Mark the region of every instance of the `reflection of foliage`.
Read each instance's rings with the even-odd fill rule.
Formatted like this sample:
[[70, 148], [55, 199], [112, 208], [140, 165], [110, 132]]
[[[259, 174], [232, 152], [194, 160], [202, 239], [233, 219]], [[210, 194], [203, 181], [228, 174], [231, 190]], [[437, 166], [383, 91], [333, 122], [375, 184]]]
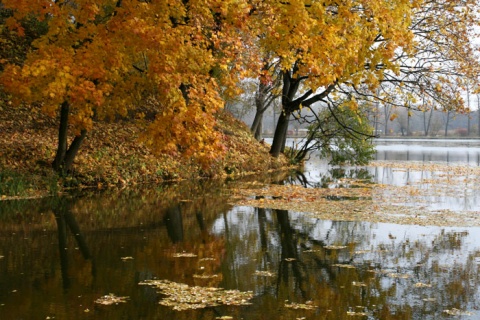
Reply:
[[301, 161], [309, 155], [310, 151], [319, 150], [322, 157], [330, 159], [330, 164], [365, 164], [372, 160], [375, 150], [369, 138], [372, 138], [373, 130], [369, 124], [368, 119], [365, 113], [358, 109], [352, 109], [348, 107], [339, 107], [335, 108], [327, 108], [318, 114], [318, 116], [310, 126], [308, 134], [303, 145], [299, 150], [290, 150], [290, 157], [296, 162]]
[[333, 186], [338, 187], [356, 187], [355, 183], [361, 181], [365, 183], [371, 182], [373, 178], [372, 174], [368, 170], [364, 168], [347, 169], [339, 167], [341, 168], [333, 168], [329, 169], [326, 173], [322, 174], [320, 178], [320, 182], [315, 185], [315, 187], [328, 188]]

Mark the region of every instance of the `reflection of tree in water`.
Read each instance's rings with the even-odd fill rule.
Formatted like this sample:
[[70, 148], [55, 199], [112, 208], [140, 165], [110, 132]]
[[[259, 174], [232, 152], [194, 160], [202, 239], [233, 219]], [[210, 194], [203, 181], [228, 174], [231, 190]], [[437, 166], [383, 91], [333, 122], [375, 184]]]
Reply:
[[303, 186], [307, 188], [328, 188], [334, 186], [340, 188], [351, 187], [351, 182], [345, 181], [341, 181], [342, 179], [355, 180], [359, 180], [370, 183], [373, 179], [373, 175], [365, 168], [355, 168], [333, 167], [328, 170], [320, 175], [320, 182], [310, 182], [303, 172], [296, 170], [294, 174], [288, 177], [282, 184], [298, 184]]
[[[435, 318], [442, 316], [442, 311], [454, 308], [462, 310], [475, 310], [479, 307], [478, 303], [479, 299], [478, 285], [480, 279], [476, 257], [480, 256], [480, 252], [470, 252], [464, 254], [466, 244], [464, 239], [468, 236], [468, 232], [446, 231], [442, 229], [437, 234], [424, 234], [422, 238], [412, 241], [407, 237], [403, 239], [396, 239], [392, 236], [391, 244], [384, 243], [374, 251], [361, 257], [355, 258], [355, 263], [362, 264], [374, 265], [382, 282], [383, 291], [388, 293], [389, 311], [404, 310], [405, 306], [409, 306], [413, 318], [424, 318], [425, 314], [431, 315]], [[407, 279], [388, 277], [389, 274], [408, 275]]]
[[291, 227], [287, 210], [275, 210], [277, 220], [279, 228], [278, 228], [281, 250], [277, 283], [277, 293], [280, 299], [296, 300], [296, 294], [289, 287], [290, 279], [294, 278], [295, 291], [299, 291], [303, 300], [307, 299], [307, 294], [305, 286], [306, 282], [305, 266], [298, 255], [298, 251], [296, 235], [294, 231]]
[[[92, 260], [91, 253], [77, 223], [75, 218], [71, 211], [72, 206], [74, 202], [74, 199], [64, 197], [60, 197], [51, 208], [54, 214], [57, 225], [58, 235], [58, 240], [63, 286], [64, 290], [70, 288], [69, 261], [68, 246], [67, 242], [68, 234], [68, 229], [75, 239], [79, 249], [82, 255], [85, 260]], [[93, 261], [92, 261], [91, 268], [91, 272], [92, 276], [95, 276], [95, 269]]]
[[[477, 262], [478, 252], [468, 252], [463, 259], [457, 259], [465, 248], [464, 239], [469, 233], [442, 230], [437, 228], [425, 231], [429, 234], [423, 238], [414, 233], [410, 236], [407, 227], [400, 227], [406, 229], [404, 239], [392, 234], [384, 240], [377, 241], [374, 234], [382, 234], [383, 224], [375, 225], [363, 222], [327, 221], [306, 218], [302, 214], [290, 213], [283, 210], [257, 209], [251, 212], [245, 207], [241, 213], [233, 211], [223, 217], [228, 229], [227, 245], [231, 261], [225, 261], [225, 266], [236, 270], [224, 270], [225, 275], [236, 279], [226, 279], [225, 284], [234, 282], [244, 290], [255, 288], [256, 297], [254, 305], [259, 304], [266, 308], [279, 309], [282, 316], [291, 311], [283, 309], [284, 300], [302, 303], [310, 299], [323, 312], [331, 309], [333, 318], [347, 318], [346, 312], [360, 306], [375, 319], [409, 319], [438, 318], [444, 316], [443, 310], [455, 308], [462, 310], [475, 310], [480, 300], [477, 285], [480, 281]], [[265, 270], [267, 265], [272, 272], [278, 270], [276, 277], [270, 281], [251, 275], [256, 270]], [[258, 309], [254, 306], [242, 314], [244, 318], [254, 318]], [[328, 245], [347, 247], [343, 249], [329, 249]], [[398, 231], [395, 226], [385, 225], [394, 231]], [[251, 218], [250, 214], [255, 213], [256, 219]]]

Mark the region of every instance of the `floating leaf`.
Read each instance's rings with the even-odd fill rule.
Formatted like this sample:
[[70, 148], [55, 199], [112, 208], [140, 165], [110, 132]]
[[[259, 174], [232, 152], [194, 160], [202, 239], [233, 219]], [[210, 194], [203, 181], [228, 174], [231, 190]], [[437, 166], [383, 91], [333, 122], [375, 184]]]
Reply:
[[216, 278], [220, 276], [216, 274], [204, 274], [200, 275], [198, 274], [194, 274], [193, 277], [196, 278], [203, 279], [207, 279]]
[[102, 297], [95, 300], [95, 303], [103, 305], [109, 305], [121, 303], [126, 303], [129, 298], [128, 296], [120, 297], [113, 295], [115, 294], [110, 293], [110, 294], [102, 296]]
[[272, 272], [268, 271], [262, 271], [257, 270], [257, 272], [256, 270], [254, 274], [255, 276], [270, 277], [274, 277], [276, 274]]
[[332, 266], [336, 267], [343, 268], [355, 269], [356, 267], [352, 265], [348, 264], [333, 264]]
[[429, 288], [433, 286], [430, 284], [421, 283], [419, 282], [420, 283], [415, 283], [415, 285], [414, 286], [418, 288], [424, 288], [426, 287]]
[[343, 249], [348, 247], [344, 246], [340, 246], [332, 245], [328, 245], [323, 247], [326, 249], [331, 250], [338, 250]]
[[407, 274], [395, 273], [387, 273], [387, 276], [393, 278], [397, 278], [406, 279], [410, 277], [411, 276]]
[[197, 255], [193, 253], [188, 253], [185, 252], [181, 253], [177, 253], [173, 254], [174, 259], [175, 258], [186, 257], [197, 257]]
[[449, 310], [443, 310], [443, 312], [449, 314], [447, 315], [458, 316], [470, 316], [474, 315], [473, 313], [468, 311], [464, 311], [454, 308], [453, 308]]
[[357, 282], [353, 281], [352, 284], [353, 286], [362, 287], [366, 287], [367, 285], [365, 283], [361, 282]]
[[347, 311], [347, 316], [367, 316], [367, 313], [363, 312], [357, 312], [351, 311]]
[[127, 257], [121, 257], [121, 260], [125, 261], [129, 260], [133, 260], [134, 258], [130, 256], [125, 256]]
[[307, 301], [307, 302], [303, 304], [301, 303], [293, 303], [295, 302], [289, 303], [285, 303], [284, 307], [292, 309], [297, 309], [312, 310], [317, 308], [317, 306], [312, 303], [314, 302], [310, 301]]

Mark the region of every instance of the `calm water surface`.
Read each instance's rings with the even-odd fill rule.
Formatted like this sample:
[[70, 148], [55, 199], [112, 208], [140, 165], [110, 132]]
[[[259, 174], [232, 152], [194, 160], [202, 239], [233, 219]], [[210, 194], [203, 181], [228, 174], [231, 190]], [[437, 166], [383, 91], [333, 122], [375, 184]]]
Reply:
[[[0, 201], [0, 319], [214, 319], [229, 315], [234, 319], [451, 319], [480, 319], [480, 228], [451, 228], [408, 226], [362, 222], [344, 222], [315, 219], [298, 212], [233, 206], [229, 204], [229, 185], [205, 182], [194, 185], [182, 184], [134, 191], [130, 190], [83, 194], [69, 197], [24, 201]], [[222, 306], [178, 312], [157, 303], [164, 297], [151, 287], [138, 285], [142, 280], [163, 279], [193, 285], [253, 291], [253, 298], [249, 306]], [[322, 181], [336, 179], [346, 175], [365, 177], [375, 182], [400, 184], [412, 182], [418, 172], [391, 172], [384, 168], [331, 168], [312, 157], [305, 174], [309, 186], [322, 187]], [[109, 306], [94, 304], [95, 300], [109, 293], [130, 298], [127, 302]], [[285, 308], [286, 301], [318, 306], [312, 310]], [[461, 146], [462, 150], [474, 158], [480, 152], [476, 146]], [[378, 146], [378, 156], [393, 157], [387, 149], [395, 146]], [[195, 257], [174, 257], [178, 253], [195, 253]], [[472, 202], [469, 210], [480, 210], [480, 203]], [[451, 152], [452, 146], [446, 146], [434, 152]], [[446, 199], [442, 206], [457, 206]], [[455, 161], [450, 158], [436, 161]], [[473, 165], [473, 161], [460, 160]]]

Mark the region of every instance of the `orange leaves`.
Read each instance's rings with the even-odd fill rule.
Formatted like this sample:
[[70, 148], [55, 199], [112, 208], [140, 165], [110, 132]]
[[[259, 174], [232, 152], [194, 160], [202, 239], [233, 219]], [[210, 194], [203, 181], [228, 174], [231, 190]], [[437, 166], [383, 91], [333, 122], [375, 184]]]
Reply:
[[[223, 154], [224, 149], [219, 132], [215, 130], [215, 119], [212, 115], [222, 107], [223, 102], [218, 95], [214, 87], [211, 87], [208, 83], [204, 83], [200, 90], [196, 86], [190, 89], [188, 106], [185, 102], [179, 89], [173, 90], [170, 94], [170, 100], [165, 102], [174, 108], [165, 108], [161, 114], [158, 114], [155, 120], [149, 127], [142, 140], [152, 147], [158, 154], [165, 153], [173, 155], [183, 154], [185, 157], [194, 159], [203, 166], [206, 167]], [[205, 90], [203, 86], [211, 90]]]
[[[397, 47], [410, 41], [410, 33], [405, 27], [405, 22], [410, 13], [410, 0], [387, 1], [351, 0], [326, 4], [303, 0], [278, 1], [274, 0], [193, 0], [189, 1], [83, 0], [68, 2], [5, 0], [3, 4], [17, 13], [8, 23], [14, 29], [25, 16], [45, 17], [49, 31], [34, 42], [34, 48], [21, 67], [7, 67], [0, 81], [6, 89], [23, 101], [42, 104], [45, 112], [55, 116], [55, 107], [67, 101], [71, 107], [71, 119], [77, 131], [91, 128], [93, 113], [100, 118], [112, 118], [117, 114], [126, 115], [128, 110], [145, 102], [146, 97], [154, 96], [159, 103], [154, 111], [156, 119], [145, 134], [145, 140], [158, 152], [177, 153], [196, 158], [205, 164], [222, 155], [223, 148], [219, 134], [215, 130], [213, 114], [223, 107], [223, 100], [239, 94], [238, 84], [241, 78], [260, 72], [262, 64], [260, 57], [267, 55], [280, 63], [283, 69], [290, 69], [295, 63], [298, 68], [296, 76], [309, 76], [306, 85], [314, 89], [329, 85], [337, 80], [351, 80], [352, 74], [359, 73], [354, 82], [359, 83], [366, 79], [376, 86], [379, 76], [367, 77], [360, 72], [369, 60], [386, 65]], [[389, 38], [386, 45], [375, 45], [373, 41], [380, 33]]]

